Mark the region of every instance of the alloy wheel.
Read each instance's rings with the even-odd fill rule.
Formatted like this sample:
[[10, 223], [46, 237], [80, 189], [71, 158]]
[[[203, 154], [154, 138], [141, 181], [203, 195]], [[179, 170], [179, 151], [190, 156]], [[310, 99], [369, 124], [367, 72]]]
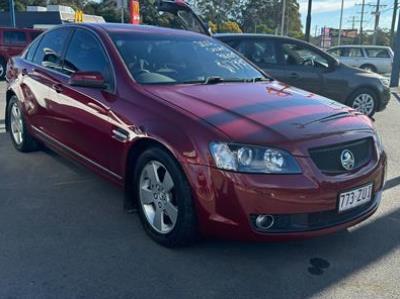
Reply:
[[21, 111], [18, 106], [17, 103], [13, 103], [12, 107], [11, 108], [10, 123], [11, 131], [14, 141], [17, 145], [21, 145], [22, 144], [24, 140], [23, 139], [24, 128], [23, 123]]
[[168, 234], [173, 230], [177, 222], [178, 212], [178, 207], [176, 201], [174, 189], [175, 186], [172, 177], [164, 165], [157, 161], [151, 161], [145, 165], [141, 172], [139, 186], [140, 190], [139, 194], [141, 207], [147, 220], [147, 221], [154, 230], [161, 234]]
[[366, 94], [364, 93], [359, 95], [354, 99], [352, 107], [360, 112], [365, 114], [368, 115], [368, 116], [373, 114], [375, 106], [375, 102], [373, 97], [369, 94]]

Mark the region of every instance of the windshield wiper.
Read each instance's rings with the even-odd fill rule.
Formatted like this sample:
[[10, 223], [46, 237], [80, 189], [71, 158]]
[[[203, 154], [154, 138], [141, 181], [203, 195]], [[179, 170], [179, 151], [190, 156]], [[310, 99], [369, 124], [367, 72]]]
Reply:
[[224, 78], [223, 78], [219, 76], [210, 76], [209, 78], [208, 76], [204, 82], [205, 85], [214, 84], [216, 84], [221, 83], [225, 81]]

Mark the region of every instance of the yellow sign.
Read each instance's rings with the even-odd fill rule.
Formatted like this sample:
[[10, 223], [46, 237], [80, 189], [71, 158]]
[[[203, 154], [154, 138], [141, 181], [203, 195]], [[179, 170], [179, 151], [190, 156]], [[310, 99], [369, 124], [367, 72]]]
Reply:
[[82, 23], [83, 21], [83, 11], [79, 10], [75, 12], [74, 22], [77, 23]]

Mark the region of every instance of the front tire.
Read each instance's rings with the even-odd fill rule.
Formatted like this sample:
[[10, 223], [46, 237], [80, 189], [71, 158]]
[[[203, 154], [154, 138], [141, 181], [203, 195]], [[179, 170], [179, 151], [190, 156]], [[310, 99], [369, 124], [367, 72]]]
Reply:
[[23, 113], [20, 106], [19, 102], [16, 96], [12, 96], [7, 107], [7, 127], [13, 144], [16, 149], [21, 152], [31, 152], [37, 150], [39, 146], [37, 141], [32, 137], [27, 128]]
[[134, 170], [133, 183], [135, 187], [135, 193], [138, 203], [138, 208], [141, 221], [145, 230], [150, 237], [158, 243], [167, 247], [175, 247], [187, 245], [194, 241], [196, 237], [196, 215], [192, 198], [190, 187], [185, 176], [178, 163], [169, 153], [162, 149], [157, 147], [153, 147], [143, 152], [138, 159]]
[[367, 88], [362, 88], [353, 93], [351, 97], [349, 99], [347, 103], [348, 105], [349, 106], [366, 115], [370, 117], [371, 117], [375, 114], [379, 104], [378, 99], [375, 93], [371, 90]]
[[6, 72], [6, 62], [4, 58], [0, 57], [0, 81], [4, 80]]

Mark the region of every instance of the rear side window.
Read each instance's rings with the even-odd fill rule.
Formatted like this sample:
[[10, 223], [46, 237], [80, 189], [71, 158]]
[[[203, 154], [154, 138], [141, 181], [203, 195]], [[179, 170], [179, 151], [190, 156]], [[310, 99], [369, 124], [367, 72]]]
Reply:
[[40, 40], [41, 39], [38, 39], [31, 43], [31, 44], [27, 50], [26, 54], [25, 55], [25, 59], [29, 61], [32, 61], [38, 47]]
[[361, 48], [344, 48], [343, 47], [341, 56], [344, 57], [363, 57], [363, 54]]
[[68, 35], [70, 31], [65, 28], [62, 28], [51, 31], [44, 35], [40, 42], [39, 46], [33, 58], [33, 62], [44, 67], [55, 70], [61, 70], [61, 57]]
[[102, 46], [94, 35], [87, 31], [78, 29], [73, 35], [72, 37], [66, 53], [63, 68], [63, 72], [69, 75], [78, 71], [94, 72], [98, 72], [102, 74], [107, 84], [112, 88], [113, 77], [110, 63], [104, 51]]
[[8, 45], [24, 45], [27, 43], [27, 39], [25, 33], [20, 31], [4, 31], [3, 34], [4, 43]]
[[262, 68], [268, 67], [268, 66], [277, 64], [277, 58], [276, 54], [275, 43], [271, 40], [264, 39], [262, 40], [244, 40], [235, 48], [246, 57], [257, 65]]
[[365, 48], [366, 53], [369, 58], [391, 58], [391, 57], [387, 49], [373, 48]]

